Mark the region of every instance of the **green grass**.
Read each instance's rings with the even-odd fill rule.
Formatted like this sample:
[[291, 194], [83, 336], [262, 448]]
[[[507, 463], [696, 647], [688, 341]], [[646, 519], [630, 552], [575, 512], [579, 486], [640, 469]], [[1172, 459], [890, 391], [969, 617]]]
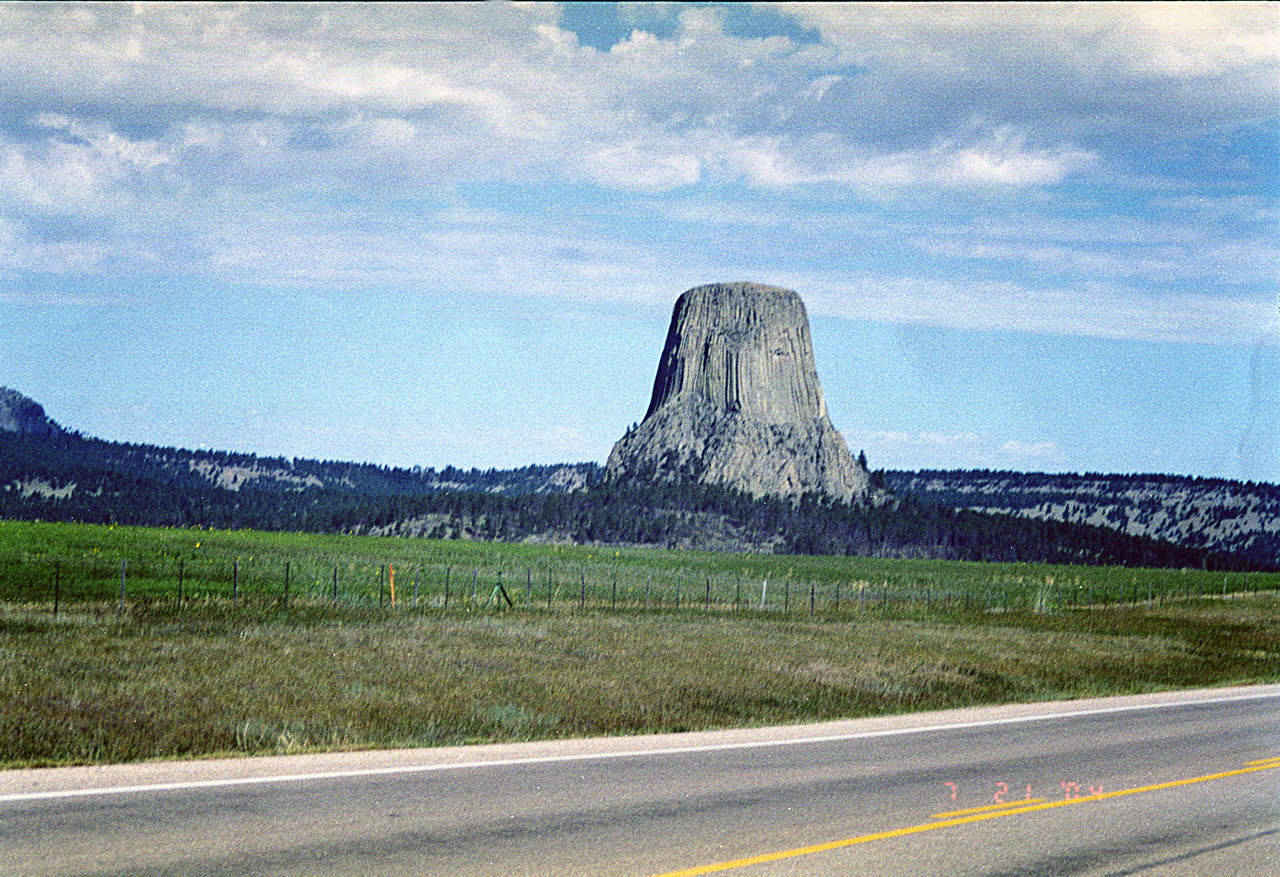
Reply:
[[500, 583], [514, 602], [528, 607], [582, 603], [608, 607], [745, 606], [792, 612], [894, 602], [945, 603], [974, 607], [1044, 611], [1085, 604], [1129, 603], [1196, 596], [1278, 590], [1280, 574], [1210, 572], [916, 560], [758, 555], [580, 546], [537, 545], [241, 531], [205, 531], [0, 521], [0, 602], [52, 604], [56, 585], [59, 598], [70, 602], [119, 600], [122, 572], [126, 599], [177, 599], [180, 578], [184, 597], [262, 600], [283, 600], [287, 575], [290, 598], [332, 600], [336, 581], [339, 602], [349, 605], [389, 602], [393, 576], [400, 606], [410, 604], [416, 580], [420, 607], [449, 605], [457, 610], [490, 601]]
[[[1227, 577], [1231, 598], [1222, 598], [1222, 574], [820, 558], [776, 557], [252, 533], [150, 530], [0, 522], [0, 765], [45, 765], [352, 748], [413, 746], [742, 726], [1002, 702], [1280, 679], [1280, 609], [1274, 576]], [[393, 564], [400, 604], [378, 606], [379, 576]], [[517, 606], [484, 603], [500, 573]], [[230, 602], [230, 564], [240, 567], [241, 601]], [[287, 607], [280, 598], [286, 561], [295, 589]], [[50, 597], [55, 562], [61, 590], [57, 616]], [[419, 576], [420, 602], [411, 607], [406, 584]], [[118, 603], [120, 561], [126, 564], [126, 601]], [[184, 601], [176, 601], [177, 562], [183, 562]], [[751, 605], [733, 604], [735, 588], [749, 589]], [[449, 608], [442, 606], [445, 574], [455, 589]], [[332, 570], [340, 571], [340, 600], [332, 601]], [[522, 600], [526, 571], [534, 586], [533, 600]], [[760, 586], [767, 577], [769, 600], [759, 609]], [[558, 596], [546, 607], [547, 578]], [[615, 575], [624, 598], [611, 600]], [[789, 591], [789, 614], [777, 589]], [[469, 600], [473, 575], [480, 600]]]

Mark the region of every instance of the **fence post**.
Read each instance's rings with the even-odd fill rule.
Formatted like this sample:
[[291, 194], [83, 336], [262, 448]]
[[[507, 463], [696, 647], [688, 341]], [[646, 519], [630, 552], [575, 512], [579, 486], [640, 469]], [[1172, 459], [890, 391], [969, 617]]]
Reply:
[[816, 608], [816, 583], [811, 579], [810, 586], [810, 613], [811, 615], [815, 614]]
[[710, 577], [707, 575], [706, 581], [705, 604], [705, 611], [709, 613], [710, 607], [710, 598], [711, 586]]

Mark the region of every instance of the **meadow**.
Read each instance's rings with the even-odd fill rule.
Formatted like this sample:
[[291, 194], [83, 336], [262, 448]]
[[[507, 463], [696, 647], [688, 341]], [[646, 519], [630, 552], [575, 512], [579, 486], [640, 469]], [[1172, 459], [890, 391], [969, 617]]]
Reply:
[[978, 704], [1280, 679], [1280, 575], [686, 552], [562, 545], [532, 545], [236, 531], [174, 530], [0, 521], [0, 765], [61, 764], [651, 732], [787, 722]]

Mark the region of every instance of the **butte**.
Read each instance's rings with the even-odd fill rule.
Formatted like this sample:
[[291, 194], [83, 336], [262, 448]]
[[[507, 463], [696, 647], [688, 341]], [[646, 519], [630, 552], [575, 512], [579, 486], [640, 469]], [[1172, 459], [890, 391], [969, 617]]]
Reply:
[[806, 308], [798, 295], [790, 290], [753, 283], [718, 283], [691, 288], [676, 301], [645, 418], [614, 445], [606, 466], [606, 477], [614, 480], [687, 478], [737, 489], [754, 496], [794, 497], [817, 492], [845, 502], [868, 496], [871, 478], [864, 464], [852, 457], [847, 445], [829, 419], [816, 370]]

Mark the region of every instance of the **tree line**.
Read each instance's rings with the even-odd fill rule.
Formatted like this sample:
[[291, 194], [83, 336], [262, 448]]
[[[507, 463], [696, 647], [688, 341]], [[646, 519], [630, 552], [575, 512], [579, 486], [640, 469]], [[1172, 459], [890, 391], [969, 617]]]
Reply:
[[[377, 533], [503, 541], [543, 538], [585, 543], [701, 548], [718, 547], [787, 553], [1243, 570], [1272, 568], [1258, 561], [1125, 534], [1108, 528], [962, 510], [904, 495], [878, 503], [843, 503], [813, 494], [796, 501], [748, 496], [742, 492], [689, 479], [608, 481], [598, 465], [577, 465], [580, 487], [572, 490], [547, 489], [554, 466], [482, 471], [402, 469], [335, 462], [216, 454], [107, 442], [70, 433], [41, 438], [0, 432], [0, 517], [133, 525], [337, 533]], [[289, 473], [290, 478], [249, 478], [235, 490], [219, 486], [199, 469], [199, 462]], [[50, 493], [74, 484], [69, 496]]]

